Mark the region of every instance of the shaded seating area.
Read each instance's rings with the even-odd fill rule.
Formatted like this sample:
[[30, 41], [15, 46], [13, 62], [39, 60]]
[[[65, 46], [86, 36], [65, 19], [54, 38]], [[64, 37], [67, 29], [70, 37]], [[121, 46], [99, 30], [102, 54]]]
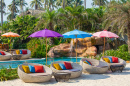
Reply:
[[[11, 54], [7, 52], [3, 51], [0, 51], [0, 55], [1, 53], [0, 57], [0, 61], [10, 60], [11, 58]], [[2, 54], [3, 54], [3, 55], [2, 56]]]
[[[106, 62], [108, 65], [110, 69], [110, 66], [112, 66], [112, 65], [119, 65], [120, 66], [120, 65], [123, 65], [124, 67], [123, 69], [125, 68], [126, 65], [126, 62], [122, 59], [117, 57], [113, 57], [113, 56], [104, 56], [104, 58], [102, 56], [100, 60]], [[113, 62], [113, 58], [116, 58], [117, 61], [115, 61]], [[104, 58], [106, 58], [104, 59]]]
[[[81, 58], [80, 64], [83, 68], [83, 72], [85, 73], [94, 74], [99, 74], [106, 73], [108, 70], [108, 66], [106, 62], [100, 61], [95, 59], [87, 58], [83, 58], [82, 60]], [[86, 61], [86, 60], [90, 62], [92, 64], [87, 64]]]
[[[54, 62], [51, 64], [51, 68], [54, 73], [65, 72], [67, 72], [71, 74], [70, 78], [76, 78], [80, 76], [81, 76], [82, 72], [82, 66], [76, 63], [64, 61], [57, 61], [55, 62]], [[70, 63], [72, 67], [72, 69], [67, 69], [63, 70], [65, 69], [61, 70], [63, 69], [57, 70], [54, 66], [54, 64], [60, 64], [58, 63], [63, 64], [64, 64], [64, 62]]]
[[[31, 82], [29, 83], [34, 82], [45, 82], [50, 80], [52, 76], [52, 70], [48, 67], [44, 65], [32, 63], [25, 63], [21, 65], [18, 67], [18, 74], [19, 78], [25, 82]], [[31, 65], [32, 66], [36, 66], [34, 65], [39, 66], [43, 66], [43, 71], [45, 72], [40, 72], [38, 70], [36, 71], [36, 68], [35, 71], [33, 71], [37, 73], [31, 73], [29, 72], [30, 73], [25, 73], [25, 72], [22, 66], [24, 65], [25, 66]], [[38, 74], [37, 72], [39, 72]]]
[[[29, 59], [31, 56], [31, 51], [26, 49], [16, 49], [18, 50], [14, 50], [12, 54], [13, 54], [12, 58], [15, 60], [22, 59]], [[23, 52], [24, 50], [24, 54]]]

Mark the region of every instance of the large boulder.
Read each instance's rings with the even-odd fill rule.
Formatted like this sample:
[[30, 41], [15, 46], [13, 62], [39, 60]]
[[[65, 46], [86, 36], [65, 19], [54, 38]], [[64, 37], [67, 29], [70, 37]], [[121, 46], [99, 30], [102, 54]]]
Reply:
[[[69, 56], [75, 57], [76, 55], [76, 51], [78, 55], [78, 56], [82, 56], [80, 55], [84, 56], [87, 56], [88, 53], [89, 57], [90, 56], [95, 56], [97, 50], [96, 47], [93, 46], [88, 48], [87, 50], [87, 47], [77, 47], [77, 49], [73, 48], [71, 50], [70, 45], [71, 44], [62, 44], [52, 47], [48, 53], [49, 56], [52, 57], [64, 57], [62, 56], [71, 57]], [[87, 54], [86, 54], [83, 53], [87, 53]], [[81, 55], [83, 54], [84, 54], [85, 55]], [[90, 52], [92, 53], [89, 53]]]
[[[49, 56], [52, 57], [60, 57], [64, 56], [71, 57], [69, 56], [75, 57], [76, 55], [76, 51], [77, 53], [77, 55], [81, 57], [92, 56], [96, 56], [97, 54], [97, 48], [96, 48], [98, 44], [98, 50], [101, 51], [102, 51], [103, 47], [102, 47], [104, 43], [104, 39], [103, 38], [95, 37], [86, 37], [88, 38], [80, 39], [82, 38], [72, 39], [70, 45], [69, 43], [67, 44], [65, 43], [52, 47], [48, 53]], [[109, 44], [107, 44], [106, 47], [106, 49], [109, 49]], [[77, 43], [77, 50], [76, 47], [76, 41]]]

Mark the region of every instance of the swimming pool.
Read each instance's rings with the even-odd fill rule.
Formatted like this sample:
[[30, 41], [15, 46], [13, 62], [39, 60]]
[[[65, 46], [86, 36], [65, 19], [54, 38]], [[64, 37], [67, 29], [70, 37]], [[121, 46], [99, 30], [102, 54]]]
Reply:
[[[11, 67], [12, 68], [17, 68], [18, 66], [19, 65], [25, 63], [36, 63], [45, 65], [46, 63], [46, 59], [33, 59], [31, 60], [23, 60], [9, 61], [0, 61], [0, 69], [3, 67], [7, 68]], [[48, 58], [47, 61], [48, 66], [49, 65], [53, 62], [58, 61], [67, 61], [76, 62], [76, 58], [74, 57], [56, 57], [54, 58]], [[80, 62], [81, 58], [82, 57], [78, 57], [77, 60], [77, 62]]]

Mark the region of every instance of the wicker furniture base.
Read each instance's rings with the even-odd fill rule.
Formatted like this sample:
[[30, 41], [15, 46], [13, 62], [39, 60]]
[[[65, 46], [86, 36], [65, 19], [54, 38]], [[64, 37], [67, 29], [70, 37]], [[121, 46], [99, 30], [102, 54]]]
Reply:
[[111, 65], [110, 68], [112, 72], [118, 71], [122, 72], [123, 68], [124, 70], [124, 65]]
[[22, 55], [13, 55], [12, 58], [14, 60], [20, 60]]
[[63, 72], [57, 72], [59, 73], [54, 73], [55, 80], [58, 82], [64, 82], [68, 81], [71, 75], [71, 73]]

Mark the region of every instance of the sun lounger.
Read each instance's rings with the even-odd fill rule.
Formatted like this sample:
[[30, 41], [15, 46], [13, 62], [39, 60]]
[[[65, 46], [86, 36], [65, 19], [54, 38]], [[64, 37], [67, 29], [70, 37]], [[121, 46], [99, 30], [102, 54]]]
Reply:
[[[108, 66], [106, 62], [101, 61], [94, 59], [87, 58], [83, 58], [82, 60], [81, 58], [80, 64], [83, 68], [83, 72], [93, 74], [99, 74], [106, 73], [108, 70]], [[87, 60], [90, 61], [92, 65], [90, 65], [83, 62]]]

